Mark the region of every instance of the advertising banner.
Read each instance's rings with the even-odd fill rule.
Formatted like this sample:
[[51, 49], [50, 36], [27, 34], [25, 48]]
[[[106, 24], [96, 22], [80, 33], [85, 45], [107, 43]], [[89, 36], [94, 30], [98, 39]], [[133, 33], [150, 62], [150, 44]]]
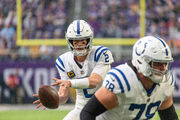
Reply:
[[22, 102], [32, 102], [34, 98], [33, 95], [35, 92], [37, 95], [39, 87], [42, 85], [49, 85], [53, 82], [52, 78], [55, 77], [59, 78], [59, 76], [54, 62], [38, 61], [25, 61], [27, 62], [21, 61], [23, 62], [1, 62], [0, 65], [0, 76], [2, 81], [3, 79], [3, 82], [1, 82], [2, 86], [0, 90], [1, 90], [1, 95], [0, 95], [2, 99], [1, 98], [2, 103], [3, 101], [8, 102], [10, 97], [10, 92], [8, 84], [8, 76], [16, 74], [18, 76], [19, 80], [19, 86], [23, 89], [19, 92], [21, 93], [18, 93], [19, 97], [22, 97]]
[[[32, 102], [35, 98], [33, 96], [34, 93], [38, 93], [38, 90], [41, 85], [49, 85], [54, 82], [52, 79], [54, 77], [59, 78], [58, 72], [55, 66], [55, 62], [39, 61], [25, 61], [27, 62], [21, 61], [17, 61], [19, 62], [1, 62], [0, 65], [0, 102], [3, 103], [7, 103], [11, 102], [10, 99], [10, 90], [8, 84], [8, 77], [15, 74], [18, 76], [19, 80], [19, 85], [22, 91], [18, 92], [18, 98], [16, 99], [21, 99], [20, 102], [24, 103], [28, 103]], [[174, 79], [176, 80], [174, 95], [175, 98], [180, 98], [180, 63], [179, 61], [175, 61], [175, 62], [171, 64], [171, 69], [173, 72]], [[120, 63], [113, 63], [112, 65], [113, 67], [118, 65]]]

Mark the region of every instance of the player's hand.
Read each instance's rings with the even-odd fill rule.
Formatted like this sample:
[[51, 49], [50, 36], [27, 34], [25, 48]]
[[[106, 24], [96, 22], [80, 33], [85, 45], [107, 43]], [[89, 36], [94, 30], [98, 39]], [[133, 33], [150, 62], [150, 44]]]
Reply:
[[[43, 106], [43, 110], [46, 110], [46, 107], [42, 105], [42, 102], [41, 104], [40, 99], [37, 100], [32, 103], [34, 104], [38, 104], [36, 107], [36, 109], [41, 108], [39, 107]], [[33, 96], [39, 98], [38, 94], [33, 94]]]
[[67, 80], [63, 80], [55, 78], [51, 79], [53, 80], [57, 83], [50, 84], [53, 86], [57, 86], [62, 87], [62, 86], [68, 88], [71, 86], [71, 82]]

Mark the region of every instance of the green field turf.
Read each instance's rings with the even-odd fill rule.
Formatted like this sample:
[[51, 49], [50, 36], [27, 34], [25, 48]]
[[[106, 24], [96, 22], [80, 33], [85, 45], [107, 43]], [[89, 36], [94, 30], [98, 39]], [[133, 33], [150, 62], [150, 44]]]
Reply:
[[62, 110], [64, 111], [58, 110], [13, 110], [9, 111], [0, 111], [0, 120], [63, 120], [61, 119], [65, 117], [64, 116], [70, 111], [68, 110]]
[[[68, 110], [62, 110], [64, 111], [58, 110], [44, 110], [46, 111], [40, 110], [12, 110], [10, 111], [0, 111], [0, 120], [62, 120], [63, 117], [64, 119], [64, 116], [70, 111]], [[153, 119], [154, 120], [160, 120], [157, 114], [156, 115]], [[177, 112], [180, 119], [180, 110], [177, 110]]]

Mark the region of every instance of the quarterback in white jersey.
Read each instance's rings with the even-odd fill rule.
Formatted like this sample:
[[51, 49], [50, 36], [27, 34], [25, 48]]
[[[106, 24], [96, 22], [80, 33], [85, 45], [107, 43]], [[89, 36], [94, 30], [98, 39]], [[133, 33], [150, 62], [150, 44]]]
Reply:
[[[59, 87], [59, 92], [58, 90], [60, 100], [60, 104], [65, 104], [68, 99], [70, 95], [70, 87], [75, 88], [76, 90], [76, 99], [75, 108], [71, 111], [68, 114], [63, 120], [80, 120], [80, 113], [82, 109], [87, 102], [94, 94], [97, 89], [101, 86], [102, 82], [101, 82], [105, 77], [106, 73], [110, 70], [113, 59], [112, 55], [110, 51], [107, 47], [99, 46], [92, 46], [93, 32], [89, 24], [83, 20], [74, 20], [69, 26], [67, 30], [66, 37], [66, 38], [68, 42], [69, 48], [71, 51], [65, 53], [59, 56], [56, 61], [56, 66], [60, 75], [60, 79], [54, 78], [53, 79], [57, 83], [51, 84], [54, 86], [58, 85]], [[40, 101], [35, 101], [36, 104]]]
[[[172, 55], [170, 50], [167, 44], [160, 38], [152, 36], [146, 36], [137, 41], [133, 48], [132, 61], [126, 62], [128, 63], [123, 64], [111, 69], [107, 74], [103, 82], [102, 86], [89, 101], [82, 110], [81, 115], [81, 120], [98, 120], [137, 120], [152, 119], [157, 110], [161, 119], [162, 120], [179, 120], [174, 108], [172, 96], [174, 88], [175, 82], [173, 76], [168, 67], [169, 63], [173, 61]], [[98, 110], [98, 113], [93, 111]], [[94, 107], [91, 106], [94, 105]]]
[[[74, 61], [74, 56], [72, 52], [68, 52], [60, 56], [56, 61], [56, 65], [60, 74], [61, 78], [61, 80], [70, 80], [74, 81], [75, 80], [82, 79], [81, 83], [82, 81], [83, 83], [83, 79], [85, 79], [89, 77], [92, 73], [100, 75], [102, 78], [103, 80], [110, 67], [110, 63], [114, 62], [113, 61], [111, 53], [108, 48], [101, 46], [93, 46], [91, 51], [88, 54], [85, 60], [81, 65], [81, 66], [77, 64], [75, 59]], [[76, 89], [76, 98], [75, 109], [80, 110], [81, 110], [90, 98], [94, 95], [95, 91], [99, 88], [98, 86], [94, 88], [89, 88], [89, 86], [86, 87], [74, 87], [78, 89]], [[77, 114], [71, 118], [74, 118], [77, 116], [78, 112], [76, 111], [73, 112]], [[107, 64], [108, 66], [108, 67], [106, 66]], [[99, 86], [101, 85], [100, 83]], [[69, 120], [70, 120], [70, 118], [68, 119]]]

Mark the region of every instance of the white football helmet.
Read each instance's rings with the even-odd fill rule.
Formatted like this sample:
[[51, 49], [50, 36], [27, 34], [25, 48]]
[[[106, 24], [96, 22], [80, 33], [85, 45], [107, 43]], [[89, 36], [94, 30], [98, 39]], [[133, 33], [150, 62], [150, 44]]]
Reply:
[[[69, 26], [67, 30], [66, 35], [65, 34], [66, 39], [68, 42], [69, 49], [73, 52], [75, 56], [82, 56], [86, 55], [91, 49], [92, 47], [92, 43], [93, 35], [94, 37], [93, 31], [91, 27], [86, 21], [82, 20], [74, 20]], [[84, 40], [82, 39], [87, 39], [87, 43], [86, 48], [85, 46], [83, 50], [78, 50], [74, 49], [74, 47], [72, 43], [73, 40]]]
[[[141, 73], [145, 76], [150, 78], [150, 79], [156, 83], [164, 82], [163, 81], [163, 77], [165, 77], [165, 75], [169, 75], [168, 72], [169, 74], [168, 68], [169, 70], [168, 64], [173, 61], [173, 60], [170, 48], [169, 47], [164, 40], [158, 37], [151, 36], [147, 36], [140, 39], [134, 44], [133, 48], [132, 59], [132, 63], [140, 73]], [[156, 69], [153, 69], [153, 62], [167, 63], [166, 65], [166, 69], [165, 71], [161, 71]], [[160, 75], [158, 75], [154, 73], [162, 74]]]

